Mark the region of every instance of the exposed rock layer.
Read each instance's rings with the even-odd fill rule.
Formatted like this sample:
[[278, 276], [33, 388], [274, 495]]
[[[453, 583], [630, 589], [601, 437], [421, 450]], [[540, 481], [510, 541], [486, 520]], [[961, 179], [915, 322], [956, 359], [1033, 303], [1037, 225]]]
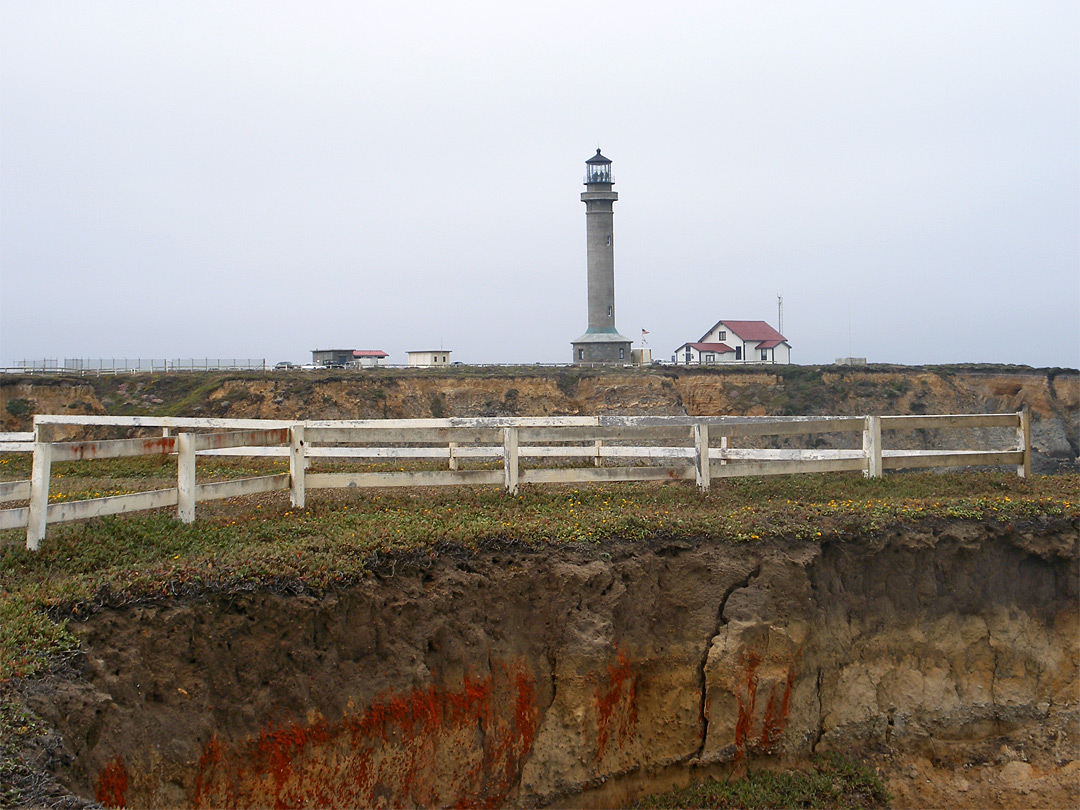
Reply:
[[85, 650], [80, 678], [39, 683], [25, 697], [62, 733], [69, 758], [58, 774], [76, 793], [133, 806], [425, 806], [560, 803], [604, 784], [604, 804], [651, 786], [647, 774], [821, 750], [879, 743], [914, 749], [927, 738], [971, 739], [1053, 713], [1075, 711], [1078, 691], [1078, 526], [1046, 521], [1024, 527], [954, 523], [916, 525], [881, 537], [824, 543], [717, 544], [707, 540], [534, 550], [509, 546], [388, 562], [365, 580], [318, 597], [247, 593], [156, 603], [100, 613], [77, 626]]
[[[874, 366], [863, 368], [777, 366], [737, 368], [603, 370], [557, 369], [325, 372], [298, 372], [254, 374], [182, 374], [70, 378], [16, 377], [8, 374], [0, 383], [0, 422], [3, 430], [29, 430], [32, 413], [127, 413], [286, 419], [416, 418], [449, 416], [589, 414], [720, 415], [834, 415], [1010, 412], [1030, 408], [1035, 472], [1075, 466], [1080, 444], [1080, 377], [1075, 370], [1040, 370], [1021, 367], [978, 366], [900, 367]], [[977, 447], [1011, 438], [1000, 431], [951, 432], [943, 437], [935, 430], [888, 437], [893, 446], [929, 449], [942, 446]]]

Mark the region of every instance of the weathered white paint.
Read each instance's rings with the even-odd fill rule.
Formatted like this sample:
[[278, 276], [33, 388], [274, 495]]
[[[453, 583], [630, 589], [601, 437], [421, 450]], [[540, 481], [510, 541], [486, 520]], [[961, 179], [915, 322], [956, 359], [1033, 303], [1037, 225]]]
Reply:
[[691, 463], [681, 466], [602, 467], [558, 468], [525, 469], [520, 472], [519, 483], [540, 484], [556, 483], [573, 484], [627, 481], [682, 480], [694, 480], [696, 477], [695, 466]]
[[705, 424], [694, 425], [694, 459], [696, 475], [696, 482], [699, 490], [704, 491], [710, 489], [710, 466], [709, 425]]
[[605, 458], [639, 458], [643, 459], [664, 458], [694, 458], [697, 450], [693, 447], [674, 447], [652, 446], [631, 447], [603, 445], [598, 450], [598, 456]]
[[504, 485], [508, 494], [517, 495], [520, 469], [520, 465], [518, 453], [518, 429], [513, 427], [506, 427], [503, 439]]
[[206, 501], [274, 491], [288, 490], [290, 486], [290, 475], [285, 473], [275, 475], [252, 477], [197, 485], [195, 489], [196, 501]]
[[1030, 411], [1026, 408], [1017, 414], [1018, 420], [1016, 437], [1017, 448], [1021, 450], [1023, 455], [1022, 461], [1017, 465], [1017, 475], [1022, 478], [1030, 478], [1031, 472], [1031, 453]]
[[26, 499], [30, 497], [31, 487], [31, 482], [27, 480], [21, 481], [8, 481], [0, 482], [0, 502], [8, 502]]
[[33, 432], [0, 432], [0, 452], [32, 452], [35, 435]]
[[272, 446], [268, 447], [244, 447], [197, 451], [197, 455], [204, 456], [256, 457], [272, 457], [285, 458], [289, 456], [290, 450], [288, 446], [277, 447]]
[[29, 518], [29, 507], [0, 510], [0, 530], [2, 530], [27, 527]]
[[306, 451], [304, 436], [304, 424], [295, 424], [291, 427], [290, 440], [290, 480], [291, 504], [293, 508], [302, 509], [305, 505], [306, 497], [305, 493]]
[[305, 434], [310, 445], [325, 443], [435, 443], [446, 444], [452, 441], [463, 443], [477, 442], [500, 443], [502, 438], [501, 429], [495, 427], [483, 428], [419, 427], [412, 429], [398, 425], [390, 426], [345, 427], [339, 428], [320, 427], [314, 428], [305, 424]]
[[881, 427], [881, 417], [867, 415], [863, 435], [863, 448], [866, 458], [866, 464], [865, 475], [870, 478], [880, 477], [882, 473], [882, 450]]
[[[1030, 424], [1026, 413], [867, 417], [510, 417], [407, 420], [357, 420], [283, 423], [279, 421], [132, 417], [36, 416], [32, 481], [0, 483], [0, 500], [30, 499], [30, 507], [0, 511], [0, 528], [27, 526], [27, 547], [36, 550], [48, 523], [174, 505], [181, 520], [191, 522], [197, 501], [290, 488], [293, 507], [304, 507], [306, 487], [361, 487], [501, 484], [511, 494], [523, 483], [582, 483], [612, 481], [695, 480], [704, 491], [712, 478], [860, 469], [874, 477], [885, 469], [1016, 464], [1018, 475], [1030, 475]], [[177, 452], [177, 489], [48, 505], [49, 478], [53, 459], [107, 458]], [[1017, 445], [1009, 450], [882, 450], [881, 430], [956, 429], [1013, 426]], [[195, 455], [289, 456], [290, 473], [200, 485], [195, 483]], [[308, 457], [382, 459], [449, 459], [451, 470], [306, 475]], [[43, 442], [51, 426], [69, 424], [186, 428], [187, 432], [157, 438], [55, 443]], [[730, 447], [731, 437], [833, 433], [862, 432], [863, 449], [755, 449]], [[632, 461], [629, 466], [522, 469], [520, 460], [529, 458]], [[461, 458], [502, 459], [502, 469], [456, 470]], [[233, 430], [211, 434], [189, 432], [192, 428]], [[312, 434], [331, 446], [309, 445]], [[711, 434], [719, 436], [719, 447], [709, 447]]]
[[56, 425], [81, 425], [162, 428], [220, 428], [243, 429], [247, 428], [266, 429], [281, 427], [288, 427], [295, 422], [278, 420], [195, 417], [65, 415], [39, 415], [34, 416], [35, 431], [39, 426]]
[[335, 488], [371, 488], [415, 486], [492, 485], [500, 485], [504, 483], [504, 472], [501, 468], [496, 470], [423, 471], [352, 473], [313, 473], [307, 476], [307, 485], [312, 489]]
[[157, 490], [78, 501], [63, 502], [50, 504], [48, 508], [48, 517], [50, 522], [64, 522], [93, 517], [175, 506], [178, 502], [178, 492], [175, 488]]
[[24, 432], [0, 432], [0, 442], [33, 442], [35, 437], [34, 431], [26, 431]]
[[1023, 465], [1024, 451], [1011, 450], [1009, 451], [885, 451], [882, 460], [884, 469], [910, 469], [967, 466]]
[[306, 457], [311, 458], [316, 458], [399, 459], [415, 458], [430, 459], [446, 459], [450, 457], [450, 446], [438, 447], [338, 447], [312, 446], [308, 445], [306, 449]]
[[866, 459], [865, 451], [853, 449], [755, 449], [713, 448], [710, 452], [710, 458], [735, 461], [744, 460], [771, 461], [807, 461], [849, 459]]
[[196, 457], [195, 453], [196, 441], [195, 434], [186, 432], [179, 434], [176, 438], [178, 465], [177, 481], [178, 497], [178, 519], [185, 524], [194, 523], [195, 515], [196, 493]]
[[711, 465], [711, 476], [718, 477], [764, 476], [820, 472], [865, 471], [866, 467], [865, 457], [853, 459], [802, 460], [798, 461], [734, 462], [724, 465], [718, 463]]
[[863, 431], [864, 419], [860, 417], [820, 417], [806, 418], [798, 417], [786, 418], [760, 417], [760, 421], [743, 421], [743, 418], [734, 418], [728, 421], [717, 422], [710, 419], [702, 421], [713, 428], [713, 432], [735, 438], [744, 437], [788, 435], [804, 435], [826, 433], [846, 433]]
[[195, 434], [195, 452], [228, 448], [265, 446], [272, 445], [287, 445], [289, 441], [289, 428], [274, 428], [272, 429], [254, 429], [225, 433], [201, 434]]
[[176, 437], [156, 437], [154, 438], [143, 438], [99, 441], [65, 442], [52, 443], [52, 460], [56, 462], [156, 455], [166, 455], [176, 452]]
[[52, 447], [48, 442], [36, 442], [33, 453], [30, 500], [29, 506], [26, 545], [29, 550], [36, 551], [45, 536], [50, 482]]
[[964, 414], [885, 416], [880, 416], [882, 430], [979, 428], [988, 427], [1013, 427], [1017, 425], [1018, 415], [1014, 413], [1005, 414]]

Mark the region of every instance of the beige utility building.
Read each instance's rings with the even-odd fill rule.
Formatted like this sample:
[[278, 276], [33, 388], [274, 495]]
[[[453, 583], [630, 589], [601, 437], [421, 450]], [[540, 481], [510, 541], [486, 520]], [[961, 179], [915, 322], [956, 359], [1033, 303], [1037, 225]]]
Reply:
[[444, 367], [450, 365], [450, 356], [451, 352], [448, 350], [419, 350], [415, 351], [407, 351], [409, 367]]
[[578, 364], [627, 364], [631, 362], [631, 341], [617, 332], [615, 325], [613, 239], [613, 202], [618, 199], [618, 193], [612, 190], [613, 182], [611, 160], [602, 155], [599, 147], [595, 155], [586, 161], [585, 190], [580, 196], [586, 207], [587, 239], [588, 322], [587, 331], [573, 342], [573, 363]]

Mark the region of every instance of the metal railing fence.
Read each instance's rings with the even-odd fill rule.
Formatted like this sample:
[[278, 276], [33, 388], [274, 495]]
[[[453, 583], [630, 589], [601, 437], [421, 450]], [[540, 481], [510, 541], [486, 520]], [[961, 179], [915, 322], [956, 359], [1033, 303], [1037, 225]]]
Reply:
[[15, 366], [3, 370], [11, 373], [93, 375], [184, 372], [224, 370], [255, 370], [264, 371], [268, 368], [264, 358], [178, 358], [172, 359], [142, 358], [45, 358], [15, 361]]

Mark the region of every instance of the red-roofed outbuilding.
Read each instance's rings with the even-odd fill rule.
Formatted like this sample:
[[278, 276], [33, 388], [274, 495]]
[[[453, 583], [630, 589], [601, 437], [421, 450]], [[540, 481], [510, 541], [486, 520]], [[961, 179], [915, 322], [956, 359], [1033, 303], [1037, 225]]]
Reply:
[[737, 363], [756, 363], [785, 364], [790, 363], [790, 345], [785, 337], [764, 321], [724, 320], [718, 322], [697, 341], [685, 343], [675, 351], [674, 362], [678, 365], [703, 365]]

